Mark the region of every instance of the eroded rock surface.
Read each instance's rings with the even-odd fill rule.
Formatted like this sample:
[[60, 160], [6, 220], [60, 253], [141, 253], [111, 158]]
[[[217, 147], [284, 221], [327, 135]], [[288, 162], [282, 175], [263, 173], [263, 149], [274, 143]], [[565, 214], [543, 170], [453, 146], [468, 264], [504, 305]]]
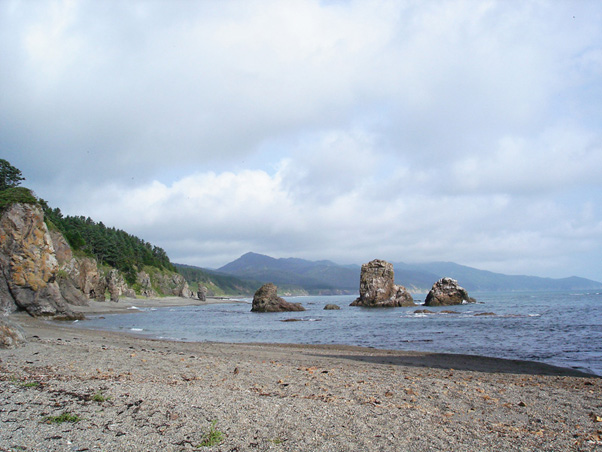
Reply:
[[414, 306], [415, 304], [412, 297], [405, 287], [394, 284], [394, 270], [392, 264], [383, 260], [376, 259], [368, 263], [362, 265], [360, 279], [360, 297], [350, 304], [352, 306], [375, 307], [391, 307]]
[[457, 305], [471, 302], [473, 303], [477, 301], [468, 295], [467, 291], [463, 287], [459, 286], [457, 281], [448, 277], [444, 277], [435, 283], [425, 299], [425, 306], [444, 306]]
[[49, 316], [57, 318], [70, 319], [82, 318], [82, 314], [75, 314], [68, 306], [62, 296], [56, 279], [59, 266], [50, 234], [44, 222], [43, 212], [39, 206], [32, 204], [17, 203], [5, 208], [0, 218], [0, 312], [7, 314], [22, 309], [34, 316]]
[[0, 316], [0, 348], [13, 348], [21, 345], [27, 342], [26, 339], [25, 334], [21, 327], [4, 316]]
[[251, 312], [275, 312], [298, 311], [303, 311], [306, 309], [299, 303], [292, 303], [288, 302], [277, 295], [277, 286], [271, 283], [266, 283], [255, 292], [252, 304]]

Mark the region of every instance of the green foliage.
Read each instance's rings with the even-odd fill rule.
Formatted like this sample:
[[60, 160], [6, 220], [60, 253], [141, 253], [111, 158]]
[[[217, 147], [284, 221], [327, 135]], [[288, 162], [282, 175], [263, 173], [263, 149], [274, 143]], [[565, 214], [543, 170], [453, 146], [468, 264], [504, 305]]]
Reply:
[[51, 423], [61, 424], [65, 422], [77, 423], [82, 420], [79, 416], [72, 414], [68, 412], [64, 412], [58, 416], [44, 416], [44, 422]]
[[24, 187], [15, 187], [11, 188], [7, 188], [0, 191], [0, 211], [4, 210], [7, 207], [15, 203], [23, 203], [34, 204], [39, 203], [37, 199], [32, 192], [32, 191]]
[[21, 387], [26, 388], [40, 387], [40, 384], [38, 381], [19, 381], [16, 377], [12, 377], [10, 381], [14, 384]]
[[196, 447], [210, 447], [218, 444], [222, 442], [224, 438], [224, 434], [220, 431], [215, 428], [217, 421], [218, 420], [214, 420], [211, 425], [210, 429], [203, 437], [201, 443]]
[[55, 227], [62, 233], [74, 252], [78, 252], [96, 258], [100, 265], [107, 265], [117, 269], [123, 274], [126, 281], [131, 287], [136, 281], [137, 270], [147, 266], [169, 271], [175, 271], [175, 267], [171, 263], [165, 251], [161, 248], [154, 246], [147, 242], [122, 230], [106, 226], [101, 222], [97, 223], [88, 217], [78, 216], [64, 216], [58, 208], [51, 208], [44, 200], [40, 200], [47, 224]]
[[110, 399], [111, 398], [104, 395], [103, 395], [100, 391], [95, 394], [94, 395], [92, 398], [93, 401], [101, 403], [106, 401]]
[[19, 186], [21, 181], [25, 180], [20, 170], [14, 167], [7, 161], [3, 159], [0, 159], [0, 191]]

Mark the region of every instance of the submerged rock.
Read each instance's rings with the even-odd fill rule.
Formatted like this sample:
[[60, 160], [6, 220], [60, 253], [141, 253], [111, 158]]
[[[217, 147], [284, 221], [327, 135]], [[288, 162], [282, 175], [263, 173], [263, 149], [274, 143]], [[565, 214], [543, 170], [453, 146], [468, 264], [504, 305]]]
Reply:
[[360, 297], [350, 304], [352, 306], [375, 307], [387, 307], [416, 306], [412, 297], [405, 287], [394, 284], [394, 272], [392, 263], [377, 259], [362, 265], [360, 280]]
[[414, 311], [415, 314], [435, 314], [435, 312], [430, 310], [424, 309], [419, 309]]
[[465, 303], [476, 303], [475, 299], [470, 297], [465, 289], [458, 285], [458, 282], [452, 278], [444, 277], [435, 283], [425, 299], [425, 306], [444, 306], [457, 305]]
[[252, 304], [251, 312], [276, 312], [299, 311], [303, 311], [306, 309], [299, 303], [291, 303], [277, 296], [277, 287], [272, 283], [266, 283], [255, 292]]

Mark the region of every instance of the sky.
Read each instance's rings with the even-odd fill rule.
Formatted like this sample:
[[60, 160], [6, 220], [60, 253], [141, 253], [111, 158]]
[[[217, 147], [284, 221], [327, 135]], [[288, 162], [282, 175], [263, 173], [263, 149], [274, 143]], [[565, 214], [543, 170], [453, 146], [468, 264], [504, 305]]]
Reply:
[[216, 269], [249, 251], [270, 255], [359, 264], [377, 258], [399, 263], [450, 261], [495, 272], [553, 277], [582, 276], [602, 282], [602, 3], [597, 0], [325, 1], [311, 0], [141, 1], [0, 1], [0, 156], [21, 170], [27, 187], [65, 214], [86, 216], [124, 230], [165, 249], [172, 261]]

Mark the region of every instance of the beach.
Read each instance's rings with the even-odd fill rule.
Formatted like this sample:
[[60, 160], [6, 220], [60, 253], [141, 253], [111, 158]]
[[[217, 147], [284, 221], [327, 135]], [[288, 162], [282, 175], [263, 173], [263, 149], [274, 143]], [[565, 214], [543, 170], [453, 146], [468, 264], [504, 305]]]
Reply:
[[[119, 333], [76, 329], [64, 324], [41, 320], [19, 314], [12, 317], [23, 326], [29, 343], [16, 349], [0, 350], [0, 451], [181, 451], [198, 450], [221, 451], [453, 451], [602, 450], [602, 378], [534, 362], [505, 360], [473, 356], [384, 350], [334, 345], [239, 344], [173, 342], [147, 339]], [[77, 308], [88, 314], [119, 312], [137, 307], [181, 305], [190, 299], [92, 302], [89, 307]], [[205, 446], [206, 434], [212, 430], [216, 444]]]

